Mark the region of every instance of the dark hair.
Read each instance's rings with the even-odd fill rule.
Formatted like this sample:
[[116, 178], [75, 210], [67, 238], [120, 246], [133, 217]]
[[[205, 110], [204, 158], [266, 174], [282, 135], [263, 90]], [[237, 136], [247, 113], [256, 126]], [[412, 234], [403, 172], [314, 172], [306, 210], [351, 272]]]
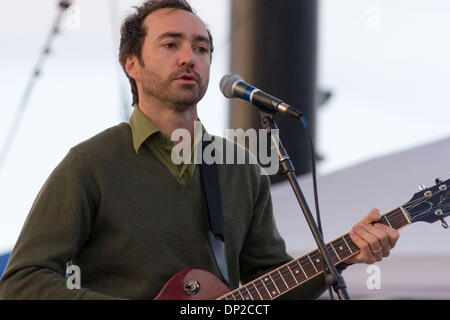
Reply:
[[[139, 102], [137, 86], [135, 80], [128, 75], [125, 68], [125, 63], [128, 56], [135, 55], [139, 60], [142, 65], [141, 56], [142, 48], [147, 31], [143, 25], [145, 18], [150, 14], [157, 10], [167, 8], [184, 10], [193, 14], [197, 15], [190, 5], [186, 0], [148, 0], [141, 5], [133, 7], [136, 11], [125, 18], [121, 27], [121, 37], [119, 51], [119, 61], [126, 75], [130, 82], [132, 95], [133, 95], [133, 106]], [[210, 52], [211, 56], [214, 49], [212, 35], [208, 28], [205, 25], [209, 37], [211, 48]]]

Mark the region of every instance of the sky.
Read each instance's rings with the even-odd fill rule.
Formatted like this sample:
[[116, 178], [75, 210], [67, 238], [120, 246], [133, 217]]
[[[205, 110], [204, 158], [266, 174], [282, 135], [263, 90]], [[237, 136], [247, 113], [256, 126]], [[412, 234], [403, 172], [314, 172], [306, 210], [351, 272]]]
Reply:
[[[450, 2], [443, 0], [321, 0], [320, 4], [318, 86], [333, 93], [329, 102], [318, 110], [316, 148], [325, 159], [318, 164], [319, 173], [324, 175], [370, 159], [419, 146], [450, 137], [449, 119], [450, 65]], [[117, 61], [120, 22], [131, 6], [141, 2], [126, 0], [79, 0], [65, 15], [61, 25], [63, 31], [53, 40], [51, 54], [44, 64], [42, 73], [32, 90], [21, 124], [14, 129], [17, 133], [7, 157], [0, 170], [0, 254], [12, 248], [35, 198], [46, 179], [72, 146], [122, 121], [126, 121], [133, 108], [122, 102], [131, 99], [128, 84]], [[58, 11], [57, 0], [23, 1], [0, 1], [0, 88], [1, 96], [0, 121], [0, 148], [3, 146], [34, 66]], [[209, 90], [199, 106], [199, 114], [209, 131], [223, 136], [227, 127], [228, 115], [228, 101], [219, 93], [218, 85], [222, 76], [232, 71], [229, 66], [230, 35], [229, 28], [230, 0], [190, 0], [191, 4], [211, 29], [215, 40], [215, 50]]]

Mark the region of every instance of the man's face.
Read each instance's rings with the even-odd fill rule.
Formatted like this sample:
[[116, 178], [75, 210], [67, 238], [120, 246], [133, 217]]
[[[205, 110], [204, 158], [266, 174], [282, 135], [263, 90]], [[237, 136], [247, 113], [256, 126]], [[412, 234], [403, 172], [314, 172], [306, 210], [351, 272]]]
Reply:
[[143, 44], [141, 58], [142, 63], [138, 67], [138, 78], [136, 82], [140, 84], [142, 93], [150, 97], [182, 110], [198, 103], [205, 95], [209, 81], [210, 65], [211, 58], [209, 37], [205, 26], [201, 20], [195, 15], [183, 10], [165, 9], [160, 9], [149, 15], [144, 21], [144, 25], [148, 33]]

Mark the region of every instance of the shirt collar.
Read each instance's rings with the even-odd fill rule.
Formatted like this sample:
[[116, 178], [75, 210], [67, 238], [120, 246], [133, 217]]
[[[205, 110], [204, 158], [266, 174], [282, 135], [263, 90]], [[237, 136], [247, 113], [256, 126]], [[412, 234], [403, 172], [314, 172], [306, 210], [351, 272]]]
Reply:
[[138, 105], [135, 105], [134, 110], [130, 118], [129, 123], [131, 128], [133, 141], [133, 145], [136, 153], [138, 153], [139, 149], [146, 139], [151, 136], [161, 131], [157, 127], [148, 117], [143, 114]]
[[[158, 128], [140, 109], [138, 105], [135, 105], [134, 110], [130, 118], [129, 123], [131, 128], [132, 134], [133, 144], [135, 152], [137, 153], [144, 142], [151, 136], [158, 133], [162, 134]], [[210, 136], [202, 125], [201, 134], [196, 134], [193, 145], [196, 146], [202, 140], [202, 136], [205, 135], [206, 139], [210, 139]]]

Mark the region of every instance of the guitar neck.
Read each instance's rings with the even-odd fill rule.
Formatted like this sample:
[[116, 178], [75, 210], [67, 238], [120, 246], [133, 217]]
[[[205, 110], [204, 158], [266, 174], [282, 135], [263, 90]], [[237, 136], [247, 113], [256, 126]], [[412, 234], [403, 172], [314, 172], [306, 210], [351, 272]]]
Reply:
[[[301, 257], [281, 266], [262, 276], [217, 299], [220, 300], [272, 300], [282, 295], [322, 273], [324, 269], [321, 252], [317, 249]], [[357, 254], [360, 250], [353, 242], [348, 233], [343, 236], [331, 242], [326, 245], [332, 259], [334, 266], [349, 258]], [[379, 222], [398, 230], [412, 223], [408, 214], [404, 208], [401, 206], [383, 215]]]

